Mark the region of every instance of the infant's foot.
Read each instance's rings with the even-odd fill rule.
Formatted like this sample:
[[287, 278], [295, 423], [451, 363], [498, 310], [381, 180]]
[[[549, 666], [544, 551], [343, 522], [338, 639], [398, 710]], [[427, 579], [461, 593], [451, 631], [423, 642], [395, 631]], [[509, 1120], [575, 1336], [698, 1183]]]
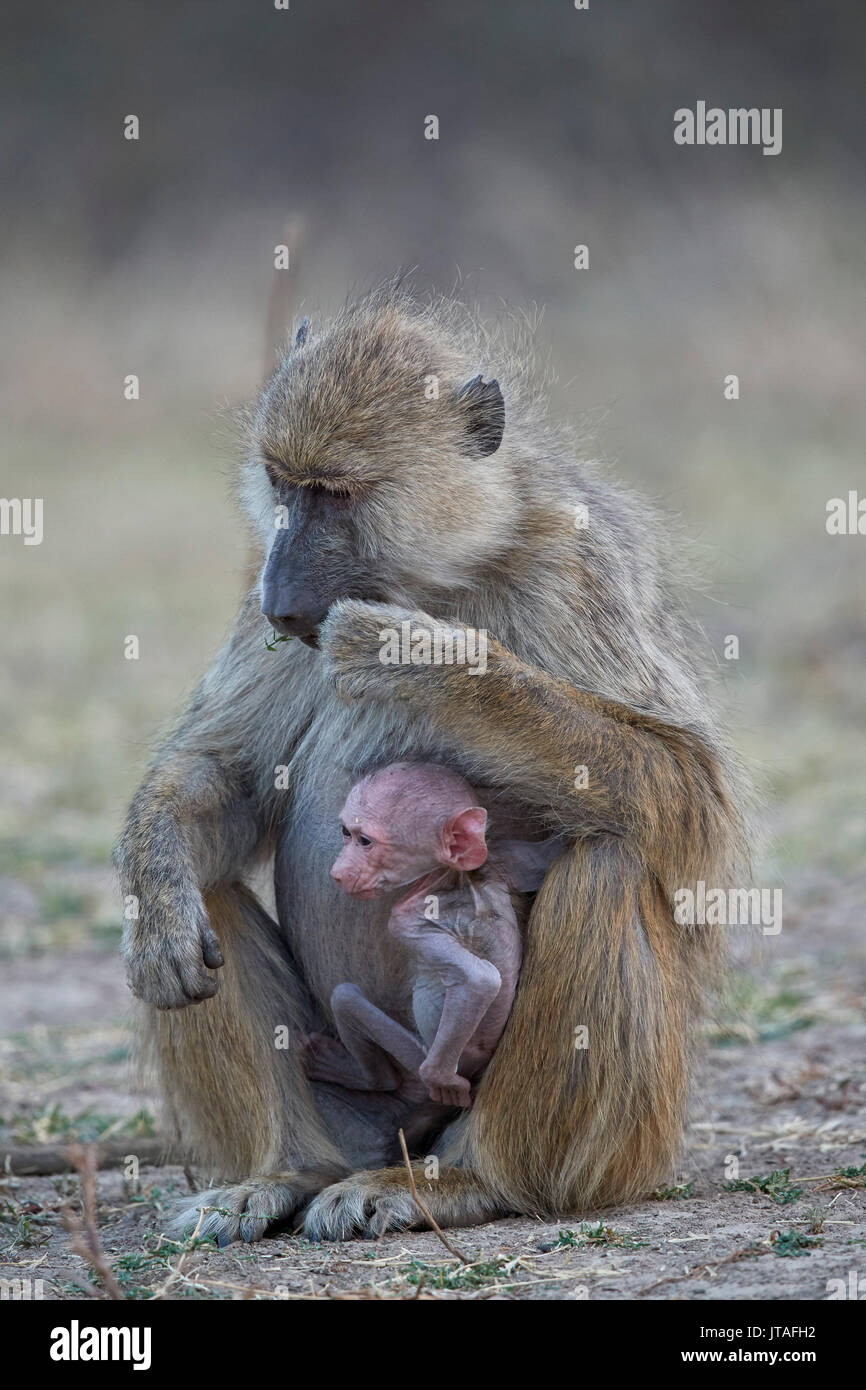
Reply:
[[301, 1036], [299, 1042], [300, 1055], [308, 1077], [312, 1080], [345, 1085], [362, 1079], [360, 1069], [345, 1047], [339, 1040], [322, 1033], [313, 1032]]
[[429, 1066], [427, 1061], [420, 1066], [419, 1073], [428, 1090], [430, 1099], [440, 1104], [452, 1107], [468, 1108], [471, 1104], [471, 1086], [469, 1081], [458, 1074], [449, 1073], [442, 1069]]

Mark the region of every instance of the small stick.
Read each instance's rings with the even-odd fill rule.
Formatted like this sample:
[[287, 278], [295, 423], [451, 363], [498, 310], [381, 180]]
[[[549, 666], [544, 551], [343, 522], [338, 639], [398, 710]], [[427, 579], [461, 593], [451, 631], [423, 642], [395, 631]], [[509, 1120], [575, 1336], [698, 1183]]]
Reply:
[[[0, 1148], [0, 1161], [5, 1176], [39, 1176], [76, 1171], [76, 1166], [70, 1157], [69, 1149], [44, 1145], [13, 1146]], [[96, 1168], [118, 1167], [129, 1154], [134, 1154], [142, 1165], [160, 1166], [171, 1159], [169, 1141], [165, 1138], [132, 1138], [119, 1140], [97, 1141]]]
[[432, 1229], [449, 1252], [464, 1264], [469, 1265], [473, 1262], [460, 1252], [445, 1236], [429, 1210], [418, 1194], [404, 1133], [401, 1127], [398, 1134], [402, 1152], [408, 1175], [411, 1195], [413, 1199]]
[[82, 1200], [82, 1217], [77, 1217], [67, 1207], [64, 1220], [70, 1235], [70, 1248], [84, 1259], [101, 1279], [108, 1299], [125, 1302], [124, 1295], [109, 1265], [100, 1243], [97, 1226], [96, 1173], [96, 1154], [94, 1145], [90, 1145], [85, 1148], [78, 1144], [69, 1147], [69, 1158], [79, 1175]]
[[153, 1300], [160, 1299], [164, 1297], [168, 1289], [179, 1279], [186, 1280], [185, 1269], [186, 1260], [199, 1234], [207, 1208], [203, 1205], [199, 1210], [199, 1216], [197, 1224], [191, 1236], [185, 1243], [185, 1247], [182, 1251], [176, 1264], [173, 1268], [169, 1265], [170, 1271], [169, 1276], [153, 1295]]
[[303, 235], [303, 226], [300, 217], [290, 215], [286, 220], [283, 232], [283, 241], [289, 251], [289, 264], [286, 270], [274, 270], [267, 307], [264, 337], [264, 356], [262, 374], [264, 381], [270, 377], [275, 367], [275, 350], [284, 339], [290, 326], [296, 294], [298, 271], [298, 257]]
[[718, 1260], [696, 1265], [683, 1274], [666, 1276], [636, 1291], [635, 1297], [639, 1297], [664, 1284], [674, 1282], [679, 1282], [699, 1275], [700, 1271], [705, 1271], [710, 1277], [714, 1277], [713, 1272], [717, 1268], [748, 1257], [759, 1257], [763, 1254], [769, 1253], [769, 1247], [763, 1251], [746, 1248], [739, 1249]]
[[[273, 269], [265, 317], [261, 382], [269, 380], [277, 365], [276, 349], [285, 342], [290, 327], [296, 300], [299, 253], [303, 238], [303, 223], [300, 217], [291, 215], [286, 218], [283, 230], [283, 243], [288, 247], [289, 265], [285, 270]], [[251, 546], [247, 554], [246, 573], [248, 583], [253, 582], [261, 569], [262, 559], [259, 546]], [[266, 641], [270, 650], [274, 647]], [[286, 638], [276, 638], [280, 642]]]

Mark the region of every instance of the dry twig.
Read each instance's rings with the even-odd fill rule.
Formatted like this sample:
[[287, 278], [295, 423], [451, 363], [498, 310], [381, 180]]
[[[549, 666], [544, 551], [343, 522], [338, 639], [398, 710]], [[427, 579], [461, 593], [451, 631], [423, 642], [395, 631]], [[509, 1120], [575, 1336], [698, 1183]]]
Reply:
[[409, 1156], [404, 1133], [402, 1127], [398, 1132], [401, 1148], [408, 1175], [411, 1195], [422, 1214], [445, 1247], [452, 1255], [464, 1264], [468, 1265], [473, 1263], [455, 1247], [445, 1236], [429, 1210], [418, 1194], [414, 1174]]
[[[69, 1146], [58, 1147], [42, 1144], [30, 1145], [13, 1145], [0, 1149], [0, 1162], [6, 1174], [21, 1176], [41, 1176], [76, 1171], [76, 1166], [70, 1156]], [[99, 1141], [96, 1147], [95, 1166], [100, 1169], [118, 1166], [132, 1153], [138, 1158], [140, 1164], [157, 1166], [171, 1160], [166, 1139], [158, 1138]]]
[[81, 1215], [76, 1214], [67, 1206], [64, 1211], [64, 1223], [70, 1236], [69, 1244], [72, 1251], [82, 1257], [101, 1280], [107, 1297], [112, 1300], [124, 1301], [124, 1296], [102, 1249], [97, 1228], [97, 1205], [96, 1182], [97, 1160], [95, 1145], [82, 1146], [74, 1143], [68, 1150], [68, 1158], [79, 1175], [82, 1209]]

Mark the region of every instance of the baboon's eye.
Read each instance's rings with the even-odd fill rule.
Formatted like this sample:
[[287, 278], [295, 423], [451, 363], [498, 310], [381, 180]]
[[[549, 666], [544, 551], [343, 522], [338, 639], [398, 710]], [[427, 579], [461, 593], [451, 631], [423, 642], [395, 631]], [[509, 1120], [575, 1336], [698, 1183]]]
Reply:
[[364, 847], [368, 847], [372, 842], [370, 838], [363, 835], [359, 834], [358, 838], [358, 842]]
[[351, 833], [345, 825], [341, 825], [341, 829], [343, 838], [347, 840], [351, 838]]
[[352, 502], [354, 495], [350, 489], [334, 484], [317, 483], [307, 484], [306, 490], [328, 501], [340, 504]]
[[267, 454], [263, 456], [264, 466], [269, 480], [274, 487], [278, 488], [285, 485], [285, 478], [280, 468], [279, 461]]
[[277, 458], [263, 451], [262, 459], [268, 478], [274, 489], [280, 493], [297, 492], [303, 491], [337, 506], [347, 505], [357, 499], [357, 493], [350, 488], [328, 480], [315, 480], [296, 482], [287, 476], [284, 464]]

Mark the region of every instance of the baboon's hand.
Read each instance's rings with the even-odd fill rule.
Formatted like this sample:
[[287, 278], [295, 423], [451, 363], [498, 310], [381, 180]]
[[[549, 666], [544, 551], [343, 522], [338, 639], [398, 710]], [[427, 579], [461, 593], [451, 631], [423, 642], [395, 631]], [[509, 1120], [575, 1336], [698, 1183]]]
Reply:
[[211, 926], [201, 897], [197, 894], [184, 910], [169, 909], [161, 904], [148, 909], [146, 896], [141, 899], [140, 920], [128, 924], [124, 933], [123, 948], [129, 986], [137, 996], [160, 1009], [177, 1009], [212, 997], [218, 990], [218, 979], [211, 972], [224, 963], [217, 937]]
[[410, 633], [410, 648], [422, 632], [430, 633], [431, 641], [437, 632], [444, 635], [459, 628], [459, 624], [445, 624], [423, 612], [389, 605], [346, 599], [333, 605], [319, 631], [319, 647], [329, 675], [339, 695], [344, 699], [411, 699], [414, 690], [421, 685], [418, 676], [422, 663], [411, 663], [399, 644], [406, 645], [404, 634]]

